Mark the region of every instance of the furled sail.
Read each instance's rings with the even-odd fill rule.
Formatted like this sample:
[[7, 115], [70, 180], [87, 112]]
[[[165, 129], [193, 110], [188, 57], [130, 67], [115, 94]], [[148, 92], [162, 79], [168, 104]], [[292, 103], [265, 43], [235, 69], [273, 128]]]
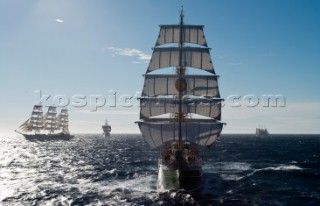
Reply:
[[[189, 43], [196, 44], [204, 46], [208, 46], [207, 45], [204, 35], [203, 28], [205, 26], [199, 25], [183, 25], [183, 38], [185, 43]], [[180, 39], [180, 25], [160, 25], [160, 33], [157, 40], [156, 45], [156, 46], [164, 44], [173, 43], [179, 43]]]
[[[200, 120], [195, 120], [191, 121], [181, 122], [182, 140], [196, 143], [200, 145], [208, 146], [212, 145], [221, 132], [223, 124], [219, 122], [203, 122]], [[174, 122], [167, 121], [163, 122], [138, 122], [139, 127], [143, 135], [148, 144], [152, 147], [157, 147], [168, 141], [177, 141], [179, 136], [178, 134], [179, 128], [179, 122]]]
[[[146, 119], [150, 117], [155, 116], [171, 113], [175, 113], [179, 112], [179, 103], [178, 99], [166, 98], [140, 98], [140, 119]], [[181, 107], [183, 113], [192, 113], [204, 116], [213, 118], [220, 121], [221, 109], [221, 99], [217, 99], [195, 98], [188, 98], [182, 100], [182, 109]]]
[[204, 70], [214, 74], [214, 69], [211, 61], [210, 52], [210, 48], [190, 47], [185, 47], [180, 51], [180, 48], [176, 47], [162, 47], [158, 48], [156, 47], [153, 52], [148, 69], [147, 68], [147, 73], [151, 72], [157, 69], [168, 67], [178, 67], [180, 59], [180, 52], [182, 56], [182, 66], [186, 67], [190, 67]]

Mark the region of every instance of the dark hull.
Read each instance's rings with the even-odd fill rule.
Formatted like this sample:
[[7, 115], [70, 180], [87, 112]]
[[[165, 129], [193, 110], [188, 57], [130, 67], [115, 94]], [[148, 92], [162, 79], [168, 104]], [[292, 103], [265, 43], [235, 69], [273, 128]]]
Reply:
[[186, 169], [181, 168], [179, 171], [179, 169], [169, 168], [165, 165], [159, 165], [158, 184], [158, 188], [161, 189], [176, 189], [195, 190], [200, 189], [202, 185], [202, 168]]
[[73, 138], [74, 137], [73, 135], [65, 134], [39, 134], [31, 135], [23, 134], [24, 137], [28, 140], [46, 141], [57, 140], [69, 140]]
[[196, 144], [183, 141], [185, 142], [171, 142], [167, 143], [163, 149], [162, 155], [158, 162], [159, 167], [158, 182], [158, 189], [175, 189], [196, 190], [200, 189], [202, 185], [202, 160], [200, 157]]

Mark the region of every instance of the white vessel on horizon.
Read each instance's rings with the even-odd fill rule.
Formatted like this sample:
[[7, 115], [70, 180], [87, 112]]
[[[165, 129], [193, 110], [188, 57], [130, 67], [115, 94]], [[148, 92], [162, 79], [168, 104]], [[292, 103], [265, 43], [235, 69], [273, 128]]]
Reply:
[[103, 131], [103, 135], [106, 137], [109, 137], [111, 132], [111, 125], [109, 125], [108, 120], [106, 120], [104, 125], [102, 127]]
[[68, 127], [68, 110], [63, 108], [61, 110], [59, 115], [57, 115], [56, 107], [52, 106], [48, 106], [48, 111], [43, 115], [42, 105], [34, 105], [30, 118], [25, 121], [15, 132], [23, 135], [26, 139], [31, 140], [59, 140], [63, 139], [64, 140], [68, 140], [73, 137], [70, 133]]
[[258, 126], [260, 127], [256, 128], [256, 136], [261, 137], [269, 136], [270, 135], [267, 128], [264, 126]]

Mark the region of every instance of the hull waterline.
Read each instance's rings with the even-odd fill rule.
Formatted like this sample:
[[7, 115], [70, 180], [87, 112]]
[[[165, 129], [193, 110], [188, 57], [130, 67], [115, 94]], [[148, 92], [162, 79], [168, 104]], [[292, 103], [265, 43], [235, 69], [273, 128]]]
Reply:
[[164, 149], [161, 157], [158, 161], [159, 170], [158, 177], [158, 189], [175, 189], [196, 190], [200, 188], [202, 184], [202, 161], [199, 155], [196, 145], [188, 142], [173, 142], [172, 144], [168, 144]]
[[32, 140], [43, 141], [60, 140], [69, 140], [73, 138], [74, 137], [73, 135], [61, 134], [53, 134], [49, 135], [43, 134], [39, 134], [31, 135], [23, 134], [23, 135], [26, 139], [27, 140]]
[[197, 190], [201, 188], [202, 184], [202, 169], [186, 170], [172, 169], [168, 168], [164, 165], [159, 164], [158, 182], [157, 186], [159, 190], [178, 189], [193, 190]]

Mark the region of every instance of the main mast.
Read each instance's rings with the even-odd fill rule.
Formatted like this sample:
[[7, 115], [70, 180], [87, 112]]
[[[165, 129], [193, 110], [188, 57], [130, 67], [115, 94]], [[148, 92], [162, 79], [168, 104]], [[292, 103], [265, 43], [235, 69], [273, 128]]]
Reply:
[[182, 63], [182, 50], [184, 41], [183, 40], [183, 20], [184, 16], [183, 11], [183, 7], [180, 12], [180, 25], [179, 48], [179, 65], [177, 70], [177, 74], [179, 75], [178, 85], [179, 95], [178, 94], [179, 102], [179, 111], [178, 115], [179, 127], [179, 149], [181, 149], [182, 133], [181, 129], [182, 129], [181, 125], [184, 118], [184, 114], [182, 112], [182, 105], [183, 87], [186, 85], [183, 85], [184, 81], [183, 83], [184, 78], [183, 77], [185, 73], [185, 69]]

